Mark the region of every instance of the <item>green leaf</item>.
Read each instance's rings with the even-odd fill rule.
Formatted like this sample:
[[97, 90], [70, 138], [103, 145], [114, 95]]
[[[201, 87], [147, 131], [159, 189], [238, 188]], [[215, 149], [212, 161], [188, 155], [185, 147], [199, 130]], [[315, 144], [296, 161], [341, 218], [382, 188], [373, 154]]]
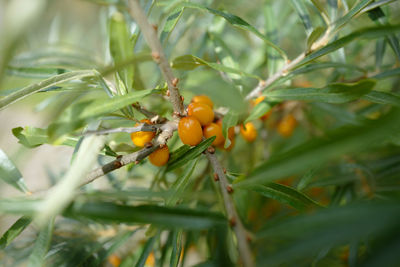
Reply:
[[[128, 28], [127, 22], [126, 22], [123, 14], [119, 12], [115, 12], [111, 17], [109, 22], [110, 52], [116, 65], [119, 64], [128, 58], [133, 57], [133, 45], [130, 39], [130, 34]], [[123, 82], [128, 91], [128, 93], [131, 89], [133, 84], [134, 74], [134, 66], [131, 64], [117, 71], [119, 77]]]
[[23, 179], [22, 175], [14, 164], [8, 157], [3, 150], [0, 149], [0, 177], [3, 181], [24, 193], [30, 193]]
[[52, 237], [54, 224], [54, 220], [55, 219], [51, 218], [39, 233], [34, 245], [33, 250], [29, 257], [28, 267], [38, 267], [45, 266], [45, 257], [49, 249]]
[[324, 27], [316, 27], [312, 32], [307, 39], [307, 51], [310, 51], [313, 44], [316, 41], [325, 33], [326, 28]]
[[291, 187], [290, 187], [276, 183], [269, 183], [265, 185], [251, 185], [248, 187], [243, 187], [241, 188], [257, 192], [266, 197], [274, 199], [278, 201], [289, 205], [297, 209], [302, 210], [313, 207], [321, 206], [304, 194]]
[[346, 24], [356, 15], [360, 12], [362, 11], [362, 9], [366, 7], [372, 0], [362, 0], [357, 3], [342, 17], [337, 20], [333, 23], [333, 31], [336, 31], [342, 27]]
[[309, 261], [310, 257], [315, 257], [316, 252], [323, 248], [329, 248], [348, 243], [355, 240], [365, 240], [365, 237], [371, 238], [375, 237], [384, 238], [386, 233], [394, 232], [398, 236], [398, 219], [400, 215], [400, 209], [397, 202], [370, 203], [365, 202], [363, 203], [354, 203], [349, 205], [326, 209], [322, 209], [313, 214], [306, 214], [292, 217], [284, 222], [275, 223], [264, 230], [256, 234], [258, 241], [265, 240], [269, 243], [279, 244], [279, 247], [271, 253], [264, 254], [258, 263], [262, 266], [279, 266], [283, 263], [289, 265], [296, 264], [305, 260]]
[[266, 92], [265, 95], [268, 99], [275, 101], [292, 100], [315, 101], [319, 102], [336, 103], [343, 103], [356, 100], [371, 91], [374, 86], [376, 82], [374, 80], [366, 79], [356, 83], [350, 84], [336, 83], [327, 85], [326, 87], [320, 89], [318, 88], [302, 88], [286, 89], [282, 89], [271, 91]]
[[397, 122], [400, 115], [400, 110], [394, 109], [393, 111], [377, 120], [369, 121], [362, 126], [347, 128], [343, 128], [333, 131], [327, 137], [321, 138], [315, 138], [300, 145], [291, 150], [274, 156], [254, 170], [246, 179], [233, 185], [238, 188], [250, 185], [259, 184], [263, 184], [285, 177], [302, 173], [310, 169], [318, 166], [330, 160], [335, 159], [345, 154], [367, 149], [374, 146], [382, 145], [385, 139], [384, 136], [388, 136], [400, 130], [400, 126]]
[[246, 119], [244, 122], [244, 124], [245, 124], [250, 121], [255, 120], [266, 114], [272, 107], [267, 102], [263, 101], [263, 102], [258, 103], [252, 110], [250, 114]]
[[19, 236], [24, 229], [32, 222], [31, 218], [27, 217], [21, 217], [6, 231], [0, 239], [0, 248], [3, 249], [7, 247], [15, 238]]
[[400, 107], [400, 95], [388, 92], [372, 91], [361, 98], [375, 103], [391, 105]]
[[383, 37], [390, 34], [400, 31], [400, 25], [384, 25], [386, 26], [371, 27], [362, 29], [352, 33], [328, 44], [320, 49], [315, 51], [308, 55], [300, 62], [296, 66], [296, 68], [303, 65], [308, 63], [320, 57], [330, 53], [339, 49], [349, 43], [355, 40], [358, 40], [362, 38], [370, 39]]
[[312, 26], [310, 16], [308, 11], [305, 5], [304, 0], [291, 0], [291, 2], [293, 6], [298, 14], [306, 30], [307, 34], [307, 35], [311, 33], [312, 29]]
[[[17, 138], [18, 138], [18, 143], [19, 143], [29, 148], [33, 148], [39, 146], [43, 144], [49, 143], [51, 144], [49, 137], [47, 133], [47, 129], [38, 128], [29, 126], [27, 126], [23, 128], [21, 127], [13, 128], [12, 131], [13, 135]], [[77, 144], [78, 138], [69, 136], [62, 141], [64, 142], [60, 145], [74, 146]]]
[[134, 266], [137, 267], [141, 267], [145, 266], [145, 263], [147, 259], [153, 248], [155, 242], [158, 236], [159, 235], [157, 235], [148, 239], [145, 245], [136, 265]]
[[178, 267], [179, 262], [183, 246], [183, 231], [179, 230], [180, 231], [174, 231], [172, 240], [172, 244], [173, 248], [171, 252], [170, 267]]
[[320, 0], [311, 0], [311, 1], [313, 4], [318, 10], [321, 14], [326, 14], [324, 15], [328, 16], [328, 14]]
[[94, 71], [90, 70], [86, 70], [82, 71], [75, 71], [69, 72], [54, 76], [50, 78], [40, 82], [32, 84], [17, 91], [1, 99], [0, 100], [0, 110], [4, 109], [7, 106], [28, 96], [35, 93], [49, 88], [53, 86], [73, 80], [76, 80], [95, 76]]
[[78, 218], [87, 218], [112, 223], [133, 223], [146, 224], [150, 223], [158, 226], [162, 226], [170, 228], [199, 229], [203, 229], [213, 227], [219, 225], [225, 225], [226, 221], [222, 215], [213, 212], [200, 210], [177, 208], [170, 208], [166, 207], [145, 205], [137, 206], [120, 205], [107, 202], [88, 202], [86, 203], [74, 203], [64, 212], [64, 216]]
[[393, 68], [395, 69], [391, 69], [380, 73], [373, 76], [372, 77], [372, 78], [377, 79], [382, 79], [390, 77], [394, 77], [400, 75], [400, 68]]
[[275, 49], [282, 57], [285, 60], [287, 60], [287, 57], [284, 51], [282, 50], [268, 39], [266, 36], [259, 32], [256, 28], [245, 21], [241, 18], [235, 15], [210, 8], [196, 3], [188, 2], [183, 2], [182, 1], [181, 6], [189, 8], [193, 8], [208, 12], [215, 15], [219, 16], [223, 18], [227, 21], [234, 26], [251, 32], [261, 39], [268, 45]]
[[256, 75], [251, 74], [231, 67], [225, 66], [221, 64], [208, 62], [200, 58], [190, 55], [186, 55], [175, 58], [172, 63], [172, 68], [186, 70], [191, 70], [196, 68], [200, 66], [207, 66], [212, 68], [218, 71], [229, 73], [237, 74], [242, 76], [246, 76], [260, 80], [262, 79]]
[[180, 167], [184, 165], [191, 160], [195, 159], [196, 158], [201, 155], [201, 153], [207, 149], [212, 143], [216, 137], [214, 136], [204, 140], [199, 144], [186, 152], [180, 157], [173, 161], [169, 162], [168, 163], [167, 167], [167, 171], [170, 171], [176, 168]]
[[185, 169], [185, 170], [182, 175], [182, 177], [177, 178], [177, 179], [171, 187], [170, 190], [174, 191], [173, 192], [170, 197], [166, 202], [166, 206], [172, 206], [176, 205], [176, 203], [182, 196], [189, 183], [189, 180], [197, 164], [198, 160], [199, 159], [195, 159], [190, 162], [189, 163]]
[[68, 70], [61, 68], [54, 68], [32, 67], [18, 67], [8, 66], [6, 70], [8, 75], [16, 76], [20, 77], [38, 79], [42, 79], [49, 78], [55, 75], [66, 73]]
[[222, 124], [222, 132], [225, 139], [224, 149], [230, 146], [230, 141], [228, 137], [229, 129], [229, 128], [233, 127], [237, 125], [239, 119], [239, 115], [237, 112], [230, 110], [229, 110], [227, 114], [223, 117]]
[[184, 8], [180, 6], [178, 6], [178, 7], [174, 9], [168, 17], [164, 25], [162, 32], [161, 31], [160, 42], [163, 44], [168, 41], [170, 35], [172, 31], [175, 27], [181, 17], [183, 13]]

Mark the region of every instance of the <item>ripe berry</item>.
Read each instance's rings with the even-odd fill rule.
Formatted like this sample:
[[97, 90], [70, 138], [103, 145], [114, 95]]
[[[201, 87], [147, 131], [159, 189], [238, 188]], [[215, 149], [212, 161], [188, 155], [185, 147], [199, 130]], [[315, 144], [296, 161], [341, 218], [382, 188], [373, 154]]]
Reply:
[[240, 127], [240, 132], [242, 136], [245, 140], [249, 142], [253, 142], [256, 139], [257, 135], [257, 131], [253, 123], [249, 122], [245, 124], [245, 128], [242, 124]]
[[199, 122], [196, 118], [188, 116], [188, 117], [181, 118], [178, 125], [178, 133], [182, 143], [192, 146], [194, 146], [200, 143], [202, 139], [203, 135], [203, 132], [201, 126]]
[[208, 125], [210, 123], [214, 120], [214, 113], [212, 109], [207, 105], [202, 103], [190, 103], [188, 107], [188, 115], [194, 117], [199, 121], [202, 126]]
[[168, 162], [169, 156], [169, 151], [168, 146], [165, 145], [164, 147], [160, 148], [153, 152], [149, 155], [149, 159], [152, 164], [159, 167], [164, 165]]
[[[140, 147], [144, 147], [146, 143], [151, 142], [155, 135], [155, 132], [150, 132], [138, 131], [140, 132], [135, 132], [131, 133], [131, 137], [132, 141], [136, 146]], [[150, 124], [151, 124], [150, 120], [146, 119], [144, 119], [139, 122]], [[136, 123], [135, 126], [137, 126], [140, 124]]]
[[195, 96], [192, 98], [192, 102], [195, 103], [202, 103], [208, 105], [212, 110], [213, 106], [213, 102], [212, 101], [208, 96], [204, 95], [197, 95], [199, 96]]
[[292, 114], [289, 114], [282, 118], [277, 127], [277, 131], [284, 137], [290, 137], [292, 134], [297, 124], [297, 120], [295, 118]]
[[212, 145], [217, 146], [223, 143], [225, 138], [224, 137], [222, 131], [222, 129], [218, 124], [214, 123], [210, 123], [209, 125], [205, 126], [203, 130], [203, 134], [205, 138], [209, 138], [213, 136], [216, 136], [215, 140], [212, 143]]

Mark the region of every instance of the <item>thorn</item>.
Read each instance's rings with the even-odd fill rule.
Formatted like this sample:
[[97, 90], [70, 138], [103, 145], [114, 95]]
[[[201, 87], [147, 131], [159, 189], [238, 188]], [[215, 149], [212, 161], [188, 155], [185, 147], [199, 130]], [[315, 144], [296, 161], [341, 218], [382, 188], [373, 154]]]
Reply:
[[215, 148], [211, 146], [207, 148], [207, 152], [211, 154], [214, 154], [215, 152]]
[[170, 94], [170, 91], [168, 90], [167, 89], [166, 94], [169, 98]]
[[160, 58], [160, 54], [157, 52], [152, 52], [152, 57], [154, 61], [159, 62]]
[[228, 185], [226, 188], [226, 189], [229, 194], [233, 193], [233, 189], [231, 185]]
[[152, 24], [153, 29], [157, 32], [158, 30], [158, 26], [156, 24]]
[[154, 145], [150, 142], [147, 142], [145, 145], [145, 148], [150, 148]]
[[219, 181], [219, 177], [217, 173], [214, 173], [214, 181]]
[[226, 168], [223, 168], [223, 169], [224, 174], [228, 173], [227, 172]]
[[184, 97], [182, 96], [180, 96], [181, 101], [184, 102]]
[[179, 79], [178, 78], [174, 78], [172, 81], [172, 85], [175, 87], [176, 87], [179, 81]]
[[229, 219], [229, 223], [231, 227], [234, 227], [236, 224], [236, 219], [237, 218], [233, 217]]

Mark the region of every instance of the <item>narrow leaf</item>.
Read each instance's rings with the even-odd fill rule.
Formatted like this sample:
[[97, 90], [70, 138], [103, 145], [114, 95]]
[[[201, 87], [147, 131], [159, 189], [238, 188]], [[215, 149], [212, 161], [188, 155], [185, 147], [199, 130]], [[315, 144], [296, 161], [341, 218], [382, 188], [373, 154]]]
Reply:
[[252, 185], [248, 187], [244, 187], [243, 189], [254, 191], [266, 197], [268, 197], [289, 205], [297, 209], [302, 210], [311, 207], [316, 207], [320, 205], [314, 201], [304, 194], [300, 192], [293, 188], [283, 185], [276, 183], [269, 183], [265, 185]]
[[3, 150], [0, 149], [0, 179], [1, 179], [5, 182], [24, 193], [29, 193], [29, 191], [23, 179], [22, 175], [14, 164], [8, 157]]
[[236, 126], [238, 122], [239, 118], [239, 114], [236, 112], [229, 110], [227, 114], [224, 117], [222, 121], [222, 130], [225, 141], [224, 147], [226, 148], [230, 146], [230, 141], [228, 137], [229, 129], [230, 128]]
[[76, 80], [89, 77], [94, 76], [94, 72], [90, 70], [86, 70], [82, 71], [77, 71], [69, 72], [54, 76], [41, 82], [32, 84], [17, 91], [1, 99], [0, 100], [0, 110], [11, 104], [39, 91], [47, 89], [53, 86], [73, 80]]
[[6, 231], [0, 239], [0, 248], [3, 249], [9, 245], [15, 238], [19, 236], [22, 232], [31, 222], [31, 218], [27, 217], [21, 217]]
[[50, 244], [52, 236], [54, 224], [54, 219], [51, 218], [39, 233], [39, 234], [34, 245], [33, 251], [29, 257], [29, 260], [28, 267], [38, 267], [45, 266], [45, 257], [48, 251]]
[[362, 97], [364, 99], [375, 103], [391, 105], [400, 107], [400, 95], [388, 92], [372, 91], [371, 92], [367, 94]]
[[268, 99], [273, 100], [279, 101], [286, 100], [296, 100], [313, 101], [331, 103], [343, 103], [356, 100], [371, 91], [374, 86], [376, 82], [373, 80], [363, 80], [357, 83], [351, 84], [336, 83], [328, 85], [325, 87], [320, 89], [318, 88], [305, 88], [283, 89], [278, 90], [270, 91], [265, 94]]
[[202, 142], [185, 153], [179, 158], [178, 158], [174, 161], [168, 163], [167, 170], [168, 171], [170, 171], [176, 168], [180, 167], [184, 165], [191, 160], [192, 160], [196, 158], [201, 155], [201, 153], [207, 149], [209, 147], [216, 137], [214, 136], [207, 139], [202, 141]]

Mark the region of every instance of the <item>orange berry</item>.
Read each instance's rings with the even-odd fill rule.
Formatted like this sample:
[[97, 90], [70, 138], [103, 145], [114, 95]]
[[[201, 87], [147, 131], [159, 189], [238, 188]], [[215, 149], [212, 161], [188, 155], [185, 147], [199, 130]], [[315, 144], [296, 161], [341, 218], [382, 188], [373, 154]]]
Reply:
[[152, 164], [159, 167], [164, 165], [168, 162], [169, 158], [169, 150], [167, 145], [163, 146], [165, 147], [160, 148], [153, 152], [149, 155], [149, 159]]
[[113, 254], [108, 257], [108, 261], [113, 267], [117, 267], [120, 266], [121, 263], [121, 259], [115, 254]]
[[183, 143], [187, 145], [194, 146], [200, 143], [202, 139], [203, 135], [203, 132], [201, 126], [199, 122], [196, 118], [188, 116], [188, 117], [181, 118], [178, 125], [178, 133], [180, 138], [182, 142]]
[[255, 106], [260, 103], [265, 99], [265, 96], [260, 96], [254, 100], [253, 101], [253, 105]]
[[188, 107], [188, 115], [191, 116], [195, 117], [200, 123], [203, 126], [207, 125], [213, 121], [214, 117], [214, 113], [211, 107], [205, 104], [201, 103], [190, 103]]
[[249, 122], [244, 125], [246, 126], [241, 125], [240, 128], [240, 132], [242, 136], [245, 140], [249, 142], [253, 142], [256, 139], [257, 135], [257, 131], [253, 123], [251, 122]]
[[155, 257], [153, 252], [151, 252], [147, 258], [145, 262], [145, 266], [148, 267], [154, 267], [155, 265]]
[[292, 134], [297, 124], [297, 120], [295, 118], [292, 114], [289, 114], [282, 118], [277, 127], [277, 131], [284, 137], [290, 137]]
[[[131, 133], [131, 139], [134, 144], [139, 147], [144, 147], [146, 143], [151, 142], [155, 135], [155, 132], [150, 132], [138, 131], [140, 132], [135, 132]], [[144, 119], [139, 122], [150, 124], [151, 124], [150, 120], [146, 119]], [[139, 124], [140, 123], [136, 123], [135, 126], [138, 126]]]
[[209, 125], [205, 126], [203, 130], [203, 134], [205, 138], [209, 138], [213, 136], [216, 136], [215, 140], [212, 143], [212, 145], [217, 146], [221, 144], [226, 140], [223, 139], [225, 139], [222, 132], [222, 129], [218, 124], [214, 123], [210, 123]]
[[213, 106], [213, 102], [212, 101], [208, 96], [204, 95], [197, 95], [192, 98], [192, 102], [195, 103], [202, 103], [208, 105], [212, 110]]

